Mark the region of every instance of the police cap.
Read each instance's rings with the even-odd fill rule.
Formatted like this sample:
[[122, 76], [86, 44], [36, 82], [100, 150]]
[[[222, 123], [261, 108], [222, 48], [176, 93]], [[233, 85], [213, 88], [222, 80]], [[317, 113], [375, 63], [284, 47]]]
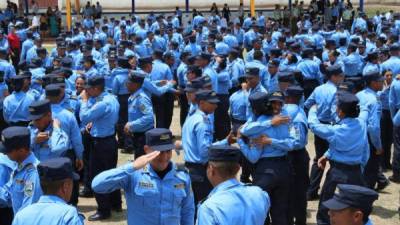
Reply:
[[51, 111], [50, 105], [50, 101], [47, 99], [44, 100], [36, 101], [32, 103], [29, 107], [30, 116], [29, 117], [30, 120], [36, 120], [41, 118], [47, 113]]
[[175, 147], [173, 140], [172, 132], [168, 129], [164, 128], [155, 128], [150, 130], [145, 133], [146, 141], [146, 145], [148, 145], [152, 150], [159, 151], [166, 151], [174, 149]]
[[208, 152], [208, 157], [209, 161], [224, 162], [236, 162], [238, 163], [241, 157], [241, 153], [238, 148], [232, 146], [220, 145], [214, 145], [209, 147]]
[[66, 179], [80, 180], [79, 179], [79, 174], [75, 173], [70, 159], [65, 157], [56, 157], [58, 158], [54, 158], [43, 161], [40, 162], [37, 168], [39, 176], [42, 181], [47, 181], [51, 182], [56, 181], [60, 181]]
[[8, 153], [12, 151], [13, 149], [17, 149], [23, 147], [29, 148], [30, 144], [30, 132], [28, 128], [26, 127], [12, 126], [14, 127], [9, 127], [5, 129], [2, 131], [0, 147], [0, 152], [4, 153]]

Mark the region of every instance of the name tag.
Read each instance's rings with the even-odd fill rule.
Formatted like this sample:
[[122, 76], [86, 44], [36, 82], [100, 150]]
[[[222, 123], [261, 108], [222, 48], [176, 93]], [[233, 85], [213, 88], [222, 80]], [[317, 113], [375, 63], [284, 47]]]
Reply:
[[178, 183], [180, 184], [176, 184], [173, 186], [177, 189], [184, 189], [185, 187], [185, 183]]
[[139, 187], [146, 188], [154, 188], [154, 184], [152, 183], [143, 182], [139, 182]]

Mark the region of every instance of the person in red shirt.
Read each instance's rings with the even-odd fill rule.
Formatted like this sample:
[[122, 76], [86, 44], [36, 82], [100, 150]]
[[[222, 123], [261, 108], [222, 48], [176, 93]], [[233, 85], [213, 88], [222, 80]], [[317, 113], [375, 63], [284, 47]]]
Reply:
[[14, 26], [13, 25], [10, 29], [10, 31], [7, 37], [8, 38], [9, 46], [9, 52], [12, 62], [13, 66], [16, 68], [16, 72], [18, 75], [18, 66], [20, 54], [21, 42], [19, 38], [16, 33], [16, 30]]

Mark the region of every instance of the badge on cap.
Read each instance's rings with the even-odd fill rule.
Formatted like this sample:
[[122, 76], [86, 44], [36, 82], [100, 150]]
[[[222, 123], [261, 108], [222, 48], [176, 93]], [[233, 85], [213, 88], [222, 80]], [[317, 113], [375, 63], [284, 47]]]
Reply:
[[213, 97], [217, 95], [216, 92], [212, 92], [211, 95], [212, 97], [213, 95]]
[[164, 134], [160, 136], [160, 140], [168, 140], [170, 136], [168, 134]]
[[282, 97], [282, 93], [280, 92], [275, 92], [271, 95], [273, 96], [280, 97]]
[[4, 144], [5, 141], [5, 139], [4, 135], [1, 135], [1, 140]]

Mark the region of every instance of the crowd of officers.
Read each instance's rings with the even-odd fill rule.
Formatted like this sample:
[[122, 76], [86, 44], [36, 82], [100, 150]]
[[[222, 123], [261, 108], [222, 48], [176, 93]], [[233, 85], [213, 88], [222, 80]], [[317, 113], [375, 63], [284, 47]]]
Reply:
[[[249, 224], [306, 225], [308, 200], [319, 199], [317, 224], [373, 224], [368, 218], [378, 191], [390, 184], [383, 170], [393, 169], [390, 181], [400, 183], [400, 47], [400, 15], [395, 14], [389, 21], [382, 17], [376, 26], [372, 26], [367, 16], [362, 11], [354, 21], [351, 30], [344, 29], [341, 23], [325, 26], [305, 15], [298, 33], [293, 34], [279, 23], [261, 15], [221, 26], [219, 17], [213, 13], [207, 18], [198, 13], [186, 27], [181, 24], [178, 17], [158, 15], [143, 20], [138, 17], [94, 21], [87, 17], [56, 39], [56, 46], [49, 52], [43, 47], [41, 38], [29, 29], [19, 28], [19, 34], [23, 34], [20, 63], [14, 67], [9, 61], [10, 53], [6, 37], [0, 33], [0, 80], [2, 145], [0, 159], [0, 198], [1, 224], [80, 224], [84, 221], [77, 211], [78, 197], [96, 197], [97, 211], [87, 219], [93, 221], [108, 219], [113, 211], [122, 212], [121, 189], [125, 192], [128, 224]], [[174, 137], [170, 131], [175, 99], [178, 99], [180, 110], [181, 140], [173, 141]], [[134, 153], [135, 161], [116, 168], [119, 148], [124, 153]], [[309, 174], [308, 129], [314, 134], [315, 157]], [[183, 151], [184, 165], [171, 162], [172, 150]], [[320, 182], [328, 161], [330, 166], [320, 192]], [[394, 145], [393, 159], [390, 164], [392, 141]], [[77, 176], [80, 171], [82, 187]], [[236, 178], [240, 169], [240, 183]]]

